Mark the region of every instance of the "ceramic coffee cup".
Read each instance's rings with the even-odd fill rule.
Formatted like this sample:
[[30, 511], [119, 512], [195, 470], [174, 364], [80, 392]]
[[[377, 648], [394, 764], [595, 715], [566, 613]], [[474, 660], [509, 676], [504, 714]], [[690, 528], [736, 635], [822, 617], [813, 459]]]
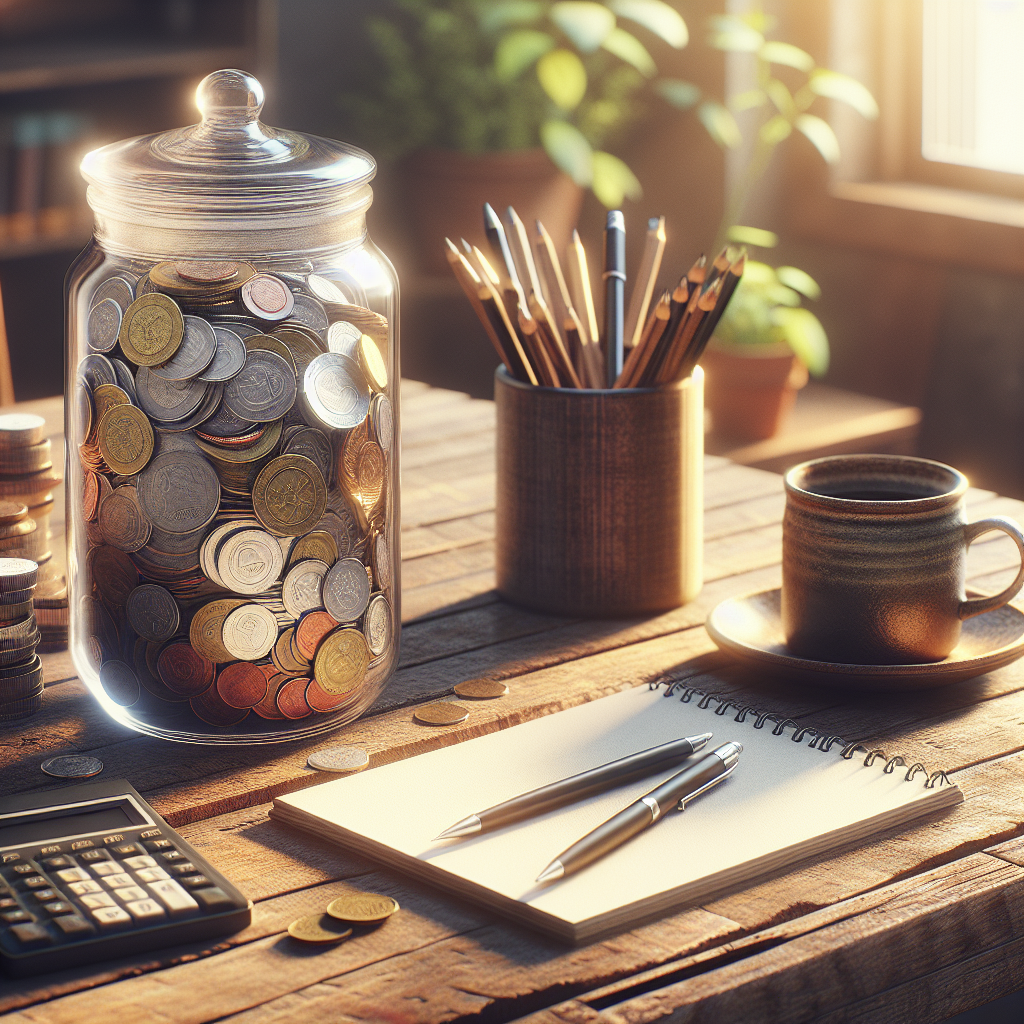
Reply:
[[[958, 644], [962, 620], [1004, 606], [1024, 585], [1024, 536], [1018, 523], [1002, 515], [967, 524], [965, 514], [966, 477], [951, 467], [926, 459], [883, 455], [847, 455], [818, 459], [793, 467], [785, 476], [787, 501], [783, 524], [782, 623], [788, 649], [799, 657], [855, 664], [910, 664], [940, 661]], [[1013, 583], [996, 596], [965, 599], [966, 552], [973, 539], [992, 530], [1005, 532], [1016, 542], [1023, 563]]]

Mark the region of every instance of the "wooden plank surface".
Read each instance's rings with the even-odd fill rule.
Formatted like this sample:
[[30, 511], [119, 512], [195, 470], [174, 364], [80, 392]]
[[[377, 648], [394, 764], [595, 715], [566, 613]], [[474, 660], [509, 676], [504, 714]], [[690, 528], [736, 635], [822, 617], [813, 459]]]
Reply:
[[[1024, 941], [1017, 907], [1024, 892], [1024, 814], [1018, 794], [1024, 765], [1024, 667], [1016, 665], [944, 691], [858, 696], [753, 677], [719, 655], [701, 625], [711, 607], [728, 596], [778, 586], [783, 495], [781, 477], [709, 456], [706, 467], [706, 587], [684, 608], [646, 619], [587, 622], [543, 615], [502, 603], [493, 590], [493, 405], [403, 381], [403, 641], [399, 671], [367, 717], [326, 739], [265, 749], [181, 747], [137, 735], [108, 720], [77, 679], [67, 651], [45, 655], [47, 689], [41, 714], [0, 730], [0, 766], [9, 792], [53, 788], [37, 766], [52, 753], [89, 752], [103, 759], [108, 777], [123, 775], [257, 903], [252, 927], [210, 946], [180, 947], [0, 987], [0, 1009], [14, 1021], [87, 1023], [129, 1016], [140, 1021], [263, 1021], [635, 1020], [926, 1020], [932, 1006], [956, 1012], [1024, 972]], [[665, 675], [894, 751], [951, 771], [968, 798], [952, 813], [814, 861], [598, 944], [569, 950], [267, 820], [271, 797], [324, 780], [305, 765], [309, 750], [340, 741], [364, 746], [375, 766], [572, 706]], [[323, 906], [346, 886], [395, 894], [404, 910], [384, 926], [330, 950], [309, 953], [283, 934], [291, 919]], [[509, 680], [510, 696], [473, 706], [465, 724], [433, 730], [413, 722], [411, 706], [478, 674]], [[973, 582], [1003, 587], [1018, 558], [1011, 542], [994, 534], [975, 543], [968, 560]], [[970, 519], [1005, 513], [1024, 519], [1024, 504], [974, 489], [969, 496]], [[59, 400], [34, 404], [60, 434]], [[960, 986], [957, 979], [973, 969], [989, 986]], [[887, 999], [900, 1010], [885, 1018]]]

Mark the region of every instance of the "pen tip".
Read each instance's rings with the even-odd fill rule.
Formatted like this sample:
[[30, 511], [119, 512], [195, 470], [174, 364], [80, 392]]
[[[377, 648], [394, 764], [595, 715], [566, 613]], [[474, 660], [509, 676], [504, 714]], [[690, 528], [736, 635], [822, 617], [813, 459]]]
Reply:
[[556, 880], [562, 878], [565, 874], [563, 865], [560, 861], [556, 859], [547, 866], [536, 879], [536, 883], [543, 883]]
[[713, 736], [713, 733], [709, 732], [690, 737], [691, 742], [695, 751], [702, 749]]
[[467, 817], [461, 820], [438, 835], [434, 841], [438, 841], [443, 839], [458, 838], [479, 833], [482, 829], [482, 823], [480, 818], [475, 814]]

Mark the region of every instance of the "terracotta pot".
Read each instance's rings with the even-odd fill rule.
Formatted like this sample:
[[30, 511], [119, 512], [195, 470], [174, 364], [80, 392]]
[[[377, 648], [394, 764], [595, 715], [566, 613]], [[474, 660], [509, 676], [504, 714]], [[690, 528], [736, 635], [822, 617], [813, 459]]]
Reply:
[[785, 343], [765, 346], [727, 344], [715, 341], [709, 346], [700, 361], [706, 375], [705, 392], [705, 405], [711, 412], [713, 430], [721, 435], [748, 441], [767, 439], [779, 432], [795, 403], [797, 392], [808, 383], [808, 371]]
[[565, 251], [582, 206], [583, 190], [552, 163], [542, 149], [474, 154], [427, 148], [411, 154], [401, 165], [401, 179], [407, 212], [414, 232], [422, 270], [449, 275], [450, 271], [444, 255], [444, 237], [457, 242], [461, 236], [488, 253], [482, 218], [482, 206], [487, 201], [501, 214], [512, 204], [532, 234], [534, 219], [540, 219], [550, 234], [560, 255]]

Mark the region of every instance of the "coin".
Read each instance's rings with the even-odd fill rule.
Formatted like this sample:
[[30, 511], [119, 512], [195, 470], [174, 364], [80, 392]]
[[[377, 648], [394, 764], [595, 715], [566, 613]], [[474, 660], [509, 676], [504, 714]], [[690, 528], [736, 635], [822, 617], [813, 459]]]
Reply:
[[217, 571], [226, 588], [240, 594], [255, 594], [263, 591], [278, 579], [283, 568], [284, 559], [280, 546], [273, 537], [261, 530], [250, 529], [231, 534], [221, 545], [216, 555]]
[[361, 530], [356, 518], [345, 502], [335, 502], [335, 509], [330, 508], [330, 498], [329, 507], [318, 525], [319, 530], [328, 533], [334, 542], [338, 557], [350, 557], [361, 540]]
[[309, 362], [324, 351], [315, 333], [303, 330], [301, 325], [295, 324], [289, 320], [286, 324], [275, 329], [272, 336], [282, 342], [286, 347], [296, 370], [297, 379], [302, 380]]
[[127, 707], [136, 703], [141, 695], [141, 690], [139, 682], [135, 674], [128, 665], [120, 661], [112, 660], [104, 663], [99, 670], [100, 682], [107, 697], [117, 705]]
[[228, 409], [241, 418], [256, 422], [269, 422], [279, 419], [292, 408], [297, 392], [297, 384], [294, 372], [283, 357], [272, 352], [255, 349], [248, 351], [243, 369], [225, 387], [223, 400]]
[[327, 488], [323, 475], [312, 461], [300, 455], [282, 455], [269, 462], [260, 472], [253, 486], [252, 499], [256, 515], [267, 528], [281, 534], [296, 536], [306, 533], [318, 523], [326, 508]]
[[216, 727], [225, 727], [238, 724], [248, 716], [249, 708], [238, 709], [231, 707], [222, 699], [215, 686], [210, 686], [206, 691], [190, 699], [190, 706], [194, 714], [203, 721]]
[[277, 621], [272, 612], [259, 604], [245, 604], [229, 613], [224, 622], [222, 630], [223, 644], [232, 657], [246, 661], [253, 661], [267, 656], [273, 647], [278, 637]]
[[312, 713], [312, 709], [305, 700], [305, 692], [310, 680], [306, 678], [293, 678], [288, 680], [278, 689], [276, 698], [278, 710], [285, 718], [295, 720], [304, 718]]
[[331, 568], [324, 581], [323, 592], [324, 605], [328, 613], [338, 621], [344, 623], [353, 622], [363, 614], [369, 601], [370, 587], [365, 568], [360, 560], [355, 558], [341, 559]]
[[155, 526], [169, 533], [190, 533], [208, 524], [215, 516], [220, 504], [220, 484], [215, 471], [202, 457], [182, 452], [168, 452], [153, 459], [139, 478], [138, 491], [140, 505]]
[[508, 685], [501, 681], [484, 678], [477, 678], [460, 682], [454, 686], [454, 693], [462, 698], [485, 699], [490, 699], [507, 695], [509, 691]]
[[286, 609], [293, 618], [298, 619], [305, 613], [323, 608], [322, 593], [324, 580], [330, 568], [324, 561], [309, 559], [297, 563], [291, 568], [285, 577], [282, 590], [283, 602]]
[[339, 626], [338, 622], [325, 611], [313, 611], [304, 615], [299, 622], [295, 630], [295, 644], [300, 654], [307, 659], [312, 660], [321, 641], [330, 633]]
[[105, 543], [128, 553], [137, 552], [146, 545], [151, 535], [152, 524], [139, 505], [136, 489], [126, 484], [115, 489], [103, 499], [99, 507], [98, 522], [101, 535]]
[[365, 768], [369, 763], [370, 759], [366, 751], [358, 747], [347, 745], [340, 745], [313, 752], [308, 756], [307, 763], [310, 767], [321, 771], [336, 772], [354, 772]]
[[[256, 704], [252, 710], [259, 716], [268, 720], [284, 720], [285, 716], [279, 710], [276, 699], [278, 691], [287, 681], [287, 677], [278, 672], [273, 665], [267, 666], [259, 666], [264, 672], [268, 679], [268, 686], [267, 693], [263, 700]], [[267, 669], [273, 670], [271, 674], [267, 675]]]
[[183, 318], [183, 336], [179, 345], [173, 356], [165, 362], [151, 367], [152, 374], [164, 380], [183, 381], [196, 377], [209, 367], [217, 353], [218, 343], [214, 328], [203, 318], [186, 314]]
[[[27, 515], [28, 510], [26, 506], [16, 501], [0, 501], [0, 528], [8, 527], [19, 523], [23, 521]], [[98, 494], [98, 484], [97, 486], [97, 496]]]
[[254, 422], [237, 416], [222, 403], [214, 415], [203, 424], [203, 435], [227, 438], [235, 437], [247, 433], [257, 426]]
[[116, 373], [110, 360], [100, 353], [90, 353], [81, 360], [78, 366], [77, 375], [89, 385], [90, 389], [94, 389], [102, 384], [116, 384], [117, 380]]
[[233, 280], [239, 275], [239, 266], [236, 262], [224, 261], [179, 261], [174, 264], [174, 269], [178, 276], [188, 281], [203, 283], [219, 283]]
[[136, 387], [139, 406], [153, 419], [166, 423], [174, 423], [184, 421], [200, 407], [207, 395], [209, 386], [205, 381], [196, 380], [178, 382], [165, 380], [154, 375], [148, 366], [139, 368], [136, 378]]
[[35, 586], [37, 579], [38, 567], [37, 563], [28, 559], [12, 557], [10, 558], [0, 558], [0, 594], [25, 590]]
[[369, 407], [370, 391], [362, 371], [355, 361], [341, 353], [329, 352], [318, 356], [309, 363], [304, 378], [304, 398], [312, 413], [326, 425], [339, 429], [352, 429], [365, 419]]
[[337, 544], [332, 535], [323, 530], [314, 530], [297, 539], [290, 552], [289, 561], [292, 565], [307, 559], [316, 559], [325, 563], [330, 566], [336, 562], [339, 554]]
[[308, 684], [305, 691], [305, 701], [314, 712], [329, 713], [349, 703], [351, 699], [350, 692], [339, 695], [330, 693], [319, 684], [317, 680], [313, 679]]
[[126, 604], [126, 613], [131, 626], [140, 637], [150, 642], [162, 642], [171, 639], [177, 631], [180, 621], [180, 611], [174, 598], [165, 588], [152, 584], [145, 584], [132, 591]]
[[93, 294], [92, 299], [93, 307], [105, 300], [113, 300], [119, 307], [122, 312], [127, 309], [135, 297], [135, 290], [133, 284], [126, 277], [118, 276], [112, 276], [99, 284]]
[[27, 413], [7, 413], [0, 416], [0, 449], [5, 451], [13, 448], [37, 444], [44, 439], [45, 421], [42, 417]]
[[414, 709], [414, 718], [423, 724], [436, 725], [446, 725], [455, 724], [465, 721], [469, 716], [469, 711], [455, 704], [444, 702], [434, 702]]
[[95, 413], [95, 417], [97, 424], [108, 411], [117, 406], [132, 406], [132, 400], [128, 393], [118, 385], [110, 384], [101, 384], [93, 391], [93, 401]]
[[216, 681], [217, 693], [224, 702], [235, 709], [250, 708], [261, 702], [268, 694], [268, 679], [260, 668], [246, 662], [237, 662], [222, 669]]
[[159, 293], [151, 293], [136, 298], [124, 313], [119, 338], [122, 350], [130, 360], [140, 366], [152, 366], [165, 362], [173, 356], [181, 342], [184, 332], [184, 322], [180, 309], [169, 296]]
[[197, 696], [210, 688], [214, 681], [216, 669], [213, 663], [203, 657], [186, 641], [176, 641], [163, 648], [156, 661], [158, 677], [169, 689], [180, 695], [190, 697]]
[[229, 613], [246, 603], [238, 599], [218, 599], [204, 605], [195, 612], [190, 625], [189, 636], [191, 646], [204, 658], [211, 662], [222, 663], [231, 661], [232, 657], [223, 644], [222, 636], [223, 624]]
[[388, 322], [386, 317], [361, 306], [351, 304], [342, 306], [332, 305], [331, 316], [350, 322], [359, 328], [361, 333], [369, 334], [384, 349], [388, 343]]
[[328, 905], [327, 912], [330, 916], [341, 921], [356, 923], [373, 923], [382, 921], [393, 915], [399, 908], [398, 902], [389, 896], [370, 893], [350, 893], [337, 898]]
[[328, 350], [346, 355], [358, 359], [357, 352], [358, 343], [363, 333], [353, 324], [343, 321], [337, 321], [328, 327], [327, 338]]
[[328, 693], [337, 695], [349, 692], [362, 682], [369, 662], [369, 653], [363, 634], [356, 629], [344, 628], [331, 633], [321, 642], [315, 657], [314, 674], [317, 681]]
[[317, 274], [310, 274], [306, 280], [306, 284], [312, 294], [323, 302], [348, 303], [348, 297], [337, 283]]
[[42, 771], [51, 776], [59, 778], [77, 778], [90, 777], [102, 772], [104, 766], [101, 760], [94, 757], [83, 755], [66, 755], [48, 758], [40, 766]]
[[247, 336], [243, 341], [247, 352], [258, 350], [268, 351], [280, 356], [288, 365], [292, 373], [296, 374], [295, 360], [291, 350], [280, 337], [269, 334], [258, 334]]
[[329, 324], [329, 318], [322, 304], [314, 297], [300, 293], [293, 296], [293, 307], [290, 314], [289, 323], [297, 322], [308, 327], [315, 332], [326, 331]]
[[89, 312], [87, 324], [87, 334], [89, 347], [95, 352], [107, 353], [114, 349], [117, 344], [123, 315], [122, 309], [113, 298], [104, 298], [95, 304]]
[[362, 334], [358, 346], [359, 362], [367, 381], [377, 392], [382, 391], [387, 387], [388, 379], [387, 366], [374, 339], [366, 334]]
[[141, 472], [152, 456], [154, 445], [154, 433], [148, 418], [142, 410], [131, 405], [120, 404], [109, 408], [100, 420], [96, 430], [96, 442], [105, 461], [112, 471], [123, 476], [130, 476]]
[[324, 432], [314, 427], [303, 427], [297, 431], [288, 439], [284, 449], [284, 454], [294, 454], [303, 456], [314, 462], [320, 470], [325, 480], [329, 482], [331, 474], [332, 450], [330, 441]]
[[209, 382], [225, 382], [237, 375], [243, 367], [247, 353], [245, 344], [237, 333], [225, 327], [214, 326], [213, 330], [216, 338], [217, 349], [212, 362], [199, 376], [201, 380]]
[[116, 609], [124, 606], [132, 590], [139, 585], [139, 577], [137, 568], [127, 554], [111, 546], [105, 544], [90, 550], [88, 559], [89, 575], [100, 594], [111, 607]]
[[262, 320], [276, 321], [285, 319], [292, 313], [294, 298], [288, 286], [278, 278], [268, 274], [256, 274], [243, 284], [239, 295], [243, 306], [252, 314]]
[[370, 416], [377, 442], [385, 453], [390, 452], [393, 442], [393, 413], [390, 401], [385, 394], [374, 395], [370, 408]]
[[354, 430], [343, 450], [340, 466], [340, 470], [351, 495], [361, 503], [365, 512], [369, 515], [377, 504], [383, 491], [385, 472], [384, 456], [380, 447], [374, 442], [361, 439]]
[[393, 627], [390, 607], [385, 597], [381, 594], [377, 594], [369, 602], [364, 619], [363, 630], [369, 650], [374, 657], [380, 657], [391, 645]]
[[299, 941], [310, 943], [337, 943], [349, 937], [352, 933], [352, 928], [326, 914], [311, 914], [292, 922], [288, 928], [289, 935]]
[[271, 655], [272, 661], [279, 670], [290, 676], [308, 675], [311, 665], [308, 659], [302, 658], [292, 642], [294, 637], [295, 627], [288, 627], [278, 637]]

